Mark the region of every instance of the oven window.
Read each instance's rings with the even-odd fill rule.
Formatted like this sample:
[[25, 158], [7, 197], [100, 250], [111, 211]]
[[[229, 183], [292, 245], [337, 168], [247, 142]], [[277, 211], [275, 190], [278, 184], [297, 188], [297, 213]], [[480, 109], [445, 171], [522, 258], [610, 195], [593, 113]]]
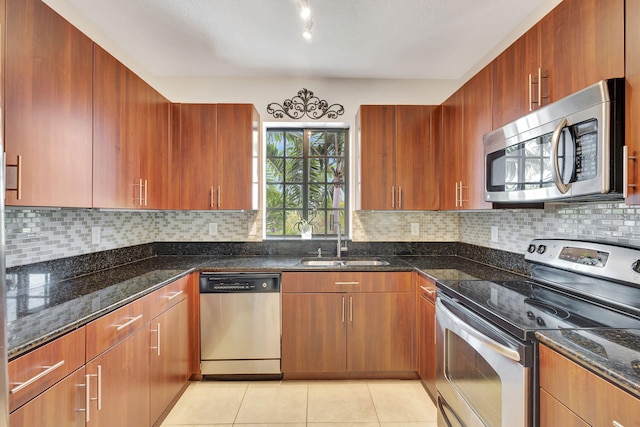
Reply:
[[463, 397], [481, 419], [488, 425], [502, 425], [502, 384], [498, 373], [473, 348], [457, 335], [451, 331], [447, 329], [445, 342], [447, 358], [444, 365], [444, 373], [447, 379]]

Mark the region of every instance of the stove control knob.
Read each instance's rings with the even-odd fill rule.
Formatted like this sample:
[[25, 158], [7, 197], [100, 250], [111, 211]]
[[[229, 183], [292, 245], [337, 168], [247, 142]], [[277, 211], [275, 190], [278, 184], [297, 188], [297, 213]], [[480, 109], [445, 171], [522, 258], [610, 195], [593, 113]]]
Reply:
[[640, 260], [636, 260], [631, 266], [633, 271], [637, 273], [640, 273]]
[[536, 318], [535, 314], [531, 311], [527, 311], [527, 313], [526, 313], [528, 318], [532, 320], [534, 320]]
[[531, 243], [528, 247], [527, 252], [532, 253], [534, 253], [536, 249], [536, 246], [532, 244]]
[[539, 245], [537, 249], [537, 253], [540, 254], [544, 254], [546, 251], [547, 247], [544, 245]]
[[545, 322], [544, 321], [541, 317], [537, 317], [536, 322], [539, 326], [543, 327], [545, 326]]

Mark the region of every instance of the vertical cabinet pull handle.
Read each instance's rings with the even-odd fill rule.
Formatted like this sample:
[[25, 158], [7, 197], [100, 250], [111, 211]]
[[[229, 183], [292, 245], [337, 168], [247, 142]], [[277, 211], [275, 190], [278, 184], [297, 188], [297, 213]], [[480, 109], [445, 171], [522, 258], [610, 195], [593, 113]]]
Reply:
[[350, 322], [353, 322], [353, 299], [350, 295], [349, 300], [349, 305], [350, 303], [349, 312]]
[[148, 182], [145, 178], [144, 183], [144, 206], [147, 206], [148, 204]]
[[85, 421], [87, 424], [90, 420], [90, 404], [91, 400], [90, 385], [90, 379], [92, 375], [90, 374], [85, 374], [85, 411]]
[[345, 320], [345, 298], [343, 295], [342, 300], [342, 321], [344, 324]]
[[458, 182], [455, 182], [455, 207], [457, 208], [459, 205], [458, 186]]
[[221, 186], [218, 186], [217, 191], [217, 199], [218, 209], [222, 208], [221, 207]]
[[97, 401], [98, 405], [98, 410], [101, 410], [102, 396], [102, 374], [101, 376], [102, 369], [101, 365], [97, 365], [98, 389]]
[[395, 186], [392, 186], [391, 192], [392, 198], [392, 209], [395, 209]]
[[16, 184], [15, 188], [6, 188], [5, 191], [16, 191], [16, 199], [21, 201], [22, 195], [22, 156], [17, 154], [16, 163], [14, 164], [6, 164], [6, 152], [4, 158], [4, 163], [5, 170], [8, 168], [16, 168]]
[[155, 349], [158, 357], [161, 355], [160, 345], [161, 347], [161, 336], [160, 338], [161, 332], [161, 327], [160, 323], [156, 323], [157, 327], [156, 330], [152, 330], [152, 332], [155, 332], [157, 336], [156, 346], [150, 348]]
[[[543, 100], [542, 91], [542, 80], [543, 78], [547, 78], [547, 76], [543, 76], [541, 67], [539, 67], [538, 70], [538, 106], [542, 107], [542, 98]], [[548, 98], [548, 96], [547, 96], [543, 98]]]
[[400, 185], [398, 188], [398, 209], [402, 209], [402, 189]]
[[528, 87], [529, 107], [529, 111], [533, 111], [533, 107], [532, 90], [533, 82], [532, 75], [530, 72], [528, 75]]
[[[86, 387], [85, 394], [86, 405], [85, 414], [85, 421], [88, 422], [90, 421], [90, 402], [97, 401], [97, 409], [99, 412], [102, 408], [101, 402], [102, 404], [102, 369], [101, 365], [97, 365], [97, 374], [85, 374]], [[97, 377], [97, 397], [93, 398], [91, 397], [90, 378], [92, 377]]]
[[628, 147], [626, 144], [623, 148], [623, 196], [626, 200], [629, 188], [635, 188], [637, 184], [629, 184], [629, 161], [635, 161], [637, 156], [629, 156], [628, 151]]
[[215, 206], [214, 197], [215, 197], [215, 193], [214, 186], [211, 186], [210, 189], [210, 207], [212, 210]]

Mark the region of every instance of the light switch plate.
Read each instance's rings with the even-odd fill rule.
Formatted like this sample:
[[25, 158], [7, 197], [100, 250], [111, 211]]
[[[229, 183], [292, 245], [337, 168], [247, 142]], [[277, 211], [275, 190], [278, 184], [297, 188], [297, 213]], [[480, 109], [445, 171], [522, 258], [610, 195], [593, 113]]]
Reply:
[[101, 227], [99, 226], [95, 226], [91, 228], [92, 244], [96, 245], [100, 244], [101, 240]]
[[218, 224], [216, 223], [209, 223], [209, 235], [212, 236], [217, 236], [218, 232]]
[[419, 236], [420, 232], [420, 224], [418, 223], [411, 223], [411, 235], [414, 236]]

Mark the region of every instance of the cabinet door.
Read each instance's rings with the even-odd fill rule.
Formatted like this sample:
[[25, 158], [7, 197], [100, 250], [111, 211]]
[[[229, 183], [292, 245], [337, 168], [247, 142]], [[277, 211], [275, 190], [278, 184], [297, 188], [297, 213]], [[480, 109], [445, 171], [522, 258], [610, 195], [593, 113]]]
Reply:
[[133, 124], [138, 106], [134, 101], [136, 80], [130, 71], [112, 56], [95, 44], [94, 61], [94, 112], [93, 117], [94, 129], [93, 172], [93, 206], [103, 208], [131, 208], [140, 207], [140, 163], [136, 129]]
[[6, 30], [5, 137], [7, 164], [15, 164], [20, 156], [20, 170], [8, 168], [7, 187], [19, 186], [19, 191], [7, 191], [6, 205], [36, 206], [91, 207], [92, 187], [92, 41], [39, 0], [6, 0], [7, 26]]
[[368, 371], [415, 371], [414, 358], [414, 326], [415, 322], [414, 311], [414, 294], [410, 292], [401, 293], [374, 293], [348, 294], [347, 345], [347, 370], [359, 372]]
[[640, 20], [640, 0], [627, 0], [625, 14], [626, 23], [625, 27], [626, 35], [626, 83], [626, 129], [625, 142], [627, 146], [629, 156], [634, 156], [636, 160], [624, 159], [628, 164], [628, 183], [635, 186], [627, 187], [628, 195], [625, 201], [626, 205], [640, 205], [640, 120], [636, 120], [640, 115], [640, 25], [637, 25]]
[[285, 376], [289, 373], [316, 372], [344, 372], [346, 368], [346, 294], [319, 293], [283, 293], [282, 298], [282, 368]]
[[523, 116], [539, 106], [539, 89], [538, 85], [540, 64], [540, 25], [536, 24], [521, 37], [497, 57], [493, 62], [493, 91], [492, 120], [494, 130]]
[[564, 0], [541, 21], [541, 63], [548, 76], [547, 87], [543, 84], [543, 90], [548, 96], [544, 103], [553, 102], [604, 79], [624, 76], [624, 0]]
[[188, 381], [188, 300], [184, 300], [151, 321], [150, 326], [151, 339], [150, 352], [150, 373], [149, 377], [150, 393], [150, 419], [152, 423], [157, 420]]
[[441, 209], [446, 210], [450, 210], [459, 209], [459, 187], [461, 180], [461, 172], [462, 162], [461, 157], [463, 153], [463, 141], [462, 136], [464, 91], [464, 87], [455, 93], [442, 104], [442, 138], [438, 145], [441, 152]]
[[[259, 117], [253, 105], [247, 104], [217, 104], [217, 157], [215, 162], [217, 173], [217, 187], [216, 204], [218, 209], [227, 210], [245, 210], [258, 209], [253, 199], [254, 191], [254, 170], [257, 175], [257, 136], [259, 132]], [[254, 144], [256, 152], [256, 164], [254, 169]]]
[[422, 380], [433, 399], [437, 396], [436, 387], [436, 352], [435, 331], [436, 323], [435, 314], [436, 314], [434, 301], [435, 297], [435, 284], [418, 275], [418, 284], [420, 287], [418, 290], [418, 353], [419, 357], [418, 364], [418, 372]]
[[484, 201], [485, 180], [484, 175], [484, 154], [483, 135], [492, 130], [491, 108], [492, 68], [491, 64], [478, 73], [464, 85], [463, 130], [463, 150], [462, 155], [463, 163], [462, 170], [461, 207], [465, 209], [490, 209], [493, 205]]
[[217, 205], [214, 199], [217, 194], [216, 175], [217, 119], [217, 106], [213, 104], [178, 104], [179, 112], [174, 119], [179, 120], [179, 138], [181, 150], [180, 205], [181, 209], [203, 210], [214, 209]]
[[40, 395], [10, 414], [9, 420], [11, 427], [83, 427], [85, 423], [85, 406], [86, 402], [85, 395], [85, 368], [82, 367]]
[[96, 400], [89, 405], [89, 421], [86, 426], [123, 427], [137, 427], [150, 425], [149, 420], [149, 335], [147, 329], [143, 328], [91, 361], [86, 366], [86, 374], [95, 376], [90, 377], [90, 391], [92, 399], [101, 396], [100, 401]]
[[404, 210], [434, 210], [438, 208], [438, 196], [439, 190], [435, 172], [437, 168], [435, 146], [431, 137], [431, 114], [434, 107], [430, 106], [414, 106], [398, 105], [396, 109], [396, 208]]
[[396, 208], [395, 167], [396, 161], [395, 152], [396, 130], [396, 106], [390, 105], [360, 105], [358, 121], [361, 161], [360, 193], [362, 210], [391, 210]]
[[589, 425], [580, 418], [543, 389], [540, 389], [540, 427], [553, 427], [557, 426], [570, 427], [589, 427]]

